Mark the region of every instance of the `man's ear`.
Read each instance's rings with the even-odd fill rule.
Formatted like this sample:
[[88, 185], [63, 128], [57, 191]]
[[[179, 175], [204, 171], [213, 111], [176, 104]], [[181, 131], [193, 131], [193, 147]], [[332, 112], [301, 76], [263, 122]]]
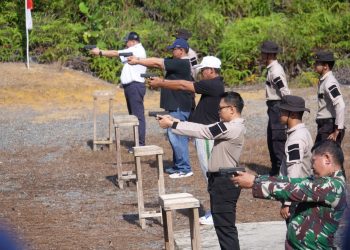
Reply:
[[323, 160], [326, 165], [328, 165], [332, 164], [332, 158], [330, 154], [328, 153], [326, 153], [322, 155], [323, 159]]

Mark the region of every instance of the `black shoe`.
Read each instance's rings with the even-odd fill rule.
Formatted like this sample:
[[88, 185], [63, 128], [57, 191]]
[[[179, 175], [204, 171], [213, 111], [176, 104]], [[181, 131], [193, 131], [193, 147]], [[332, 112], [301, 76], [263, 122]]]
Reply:
[[128, 152], [129, 154], [133, 154], [134, 152], [134, 150], [131, 146], [129, 149], [128, 147]]

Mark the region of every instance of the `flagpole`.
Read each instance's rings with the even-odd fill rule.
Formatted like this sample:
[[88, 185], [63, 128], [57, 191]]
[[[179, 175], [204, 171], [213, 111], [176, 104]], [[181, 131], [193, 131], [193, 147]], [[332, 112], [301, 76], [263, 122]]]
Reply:
[[25, 8], [26, 24], [26, 51], [27, 65], [28, 70], [29, 68], [29, 34], [27, 24], [27, 0], [25, 0]]

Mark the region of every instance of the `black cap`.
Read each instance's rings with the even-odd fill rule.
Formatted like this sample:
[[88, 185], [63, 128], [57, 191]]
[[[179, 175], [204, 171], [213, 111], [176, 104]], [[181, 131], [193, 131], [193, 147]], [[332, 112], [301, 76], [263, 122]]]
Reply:
[[301, 112], [306, 111], [310, 112], [310, 110], [309, 109], [305, 107], [305, 101], [302, 97], [290, 95], [287, 95], [282, 97], [282, 101], [279, 107], [281, 109], [293, 112]]
[[181, 38], [187, 40], [192, 36], [191, 32], [190, 32], [186, 29], [179, 29], [175, 31], [174, 37], [178, 38], [176, 39]]
[[125, 41], [123, 42], [126, 42], [132, 40], [140, 41], [140, 37], [139, 36], [136, 32], [132, 31], [133, 32], [130, 32], [125, 36], [123, 40]]
[[264, 41], [261, 45], [260, 49], [262, 53], [277, 54], [279, 52], [279, 48], [277, 44], [275, 42], [271, 41]]
[[335, 61], [333, 53], [328, 51], [320, 51], [315, 54], [314, 58], [316, 62], [333, 62]]

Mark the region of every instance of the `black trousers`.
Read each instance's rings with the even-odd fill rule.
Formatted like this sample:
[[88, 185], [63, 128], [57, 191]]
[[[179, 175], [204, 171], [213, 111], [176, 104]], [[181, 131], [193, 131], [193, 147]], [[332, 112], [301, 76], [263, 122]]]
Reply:
[[217, 176], [208, 174], [208, 190], [210, 197], [212, 217], [213, 216], [214, 225], [221, 249], [224, 250], [238, 250], [240, 249], [237, 229], [235, 225], [236, 217], [236, 204], [240, 194], [241, 190], [240, 188], [234, 186], [229, 177], [225, 176]]
[[[317, 135], [315, 140], [315, 144], [319, 143], [323, 141], [327, 140], [328, 136], [335, 131], [336, 127], [334, 118], [331, 118], [327, 119], [318, 119], [316, 120], [317, 126]], [[345, 134], [345, 130], [342, 130], [338, 135], [336, 141], [339, 144], [341, 144]]]
[[140, 146], [145, 146], [146, 126], [144, 111], [144, 97], [146, 92], [146, 88], [144, 83], [136, 82], [131, 82], [131, 83], [123, 85], [124, 90], [124, 94], [126, 99], [128, 111], [130, 115], [134, 115], [138, 118], [139, 122], [138, 130], [139, 134], [139, 142]]
[[285, 154], [285, 145], [287, 137], [286, 134], [286, 126], [280, 123], [280, 114], [279, 107], [280, 101], [267, 101], [268, 111], [267, 109], [268, 118], [267, 137], [267, 141], [270, 157], [272, 167], [270, 175], [278, 175], [279, 173], [280, 167]]

